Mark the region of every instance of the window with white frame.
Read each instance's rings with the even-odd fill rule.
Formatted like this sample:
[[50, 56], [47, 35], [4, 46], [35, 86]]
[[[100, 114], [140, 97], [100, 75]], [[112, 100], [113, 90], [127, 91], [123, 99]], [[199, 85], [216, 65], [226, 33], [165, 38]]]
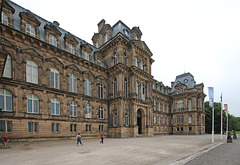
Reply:
[[180, 119], [180, 124], [183, 124], [183, 116], [181, 116]]
[[127, 55], [128, 54], [124, 53], [124, 65], [128, 66], [127, 65]]
[[75, 75], [71, 74], [70, 73], [69, 80], [69, 91], [71, 92], [75, 92], [76, 94], [77, 90], [77, 79]]
[[161, 105], [159, 101], [158, 106], [158, 110], [160, 113], [160, 109]]
[[104, 119], [104, 110], [100, 105], [99, 110], [99, 119]]
[[77, 117], [77, 106], [76, 102], [72, 101], [70, 103], [70, 117]]
[[68, 52], [74, 54], [75, 54], [74, 46], [72, 44], [68, 44]]
[[129, 118], [127, 113], [125, 113], [125, 126], [129, 126]]
[[84, 52], [84, 59], [89, 61], [89, 53], [85, 51]]
[[192, 118], [193, 117], [189, 116], [188, 121], [189, 124], [193, 123], [192, 122]]
[[85, 106], [85, 118], [92, 118], [92, 116], [91, 105], [87, 104]]
[[31, 94], [27, 96], [27, 112], [30, 113], [39, 113], [39, 100], [37, 96], [32, 94]]
[[0, 109], [3, 111], [12, 111], [12, 96], [11, 92], [8, 92], [10, 91], [4, 89], [0, 89]]
[[35, 62], [31, 61], [27, 61], [26, 70], [26, 76], [27, 76], [26, 78], [27, 82], [34, 83], [34, 84], [38, 84], [38, 66]]
[[192, 102], [190, 101], [188, 101], [188, 110], [191, 111], [192, 111]]
[[163, 103], [162, 108], [163, 112], [165, 112], [165, 105]]
[[140, 83], [136, 82], [136, 89], [137, 99], [141, 98], [140, 97], [140, 94], [139, 89], [140, 91], [139, 84]]
[[98, 42], [96, 42], [95, 47], [98, 48]]
[[144, 100], [145, 100], [145, 88], [144, 84], [141, 84], [141, 99]]
[[26, 24], [26, 29], [25, 30], [26, 34], [30, 34], [28, 35], [35, 37], [35, 29], [32, 25], [28, 24]]
[[177, 112], [183, 112], [183, 102], [184, 101], [181, 100], [177, 101]]
[[2, 12], [2, 23], [6, 25], [8, 25], [8, 17], [6, 13]]
[[104, 91], [103, 85], [100, 83], [98, 86], [98, 97], [100, 98], [104, 98], [104, 94], [103, 89]]
[[113, 126], [117, 126], [117, 115], [116, 112], [113, 116]]
[[115, 77], [113, 84], [113, 98], [116, 98], [117, 94], [117, 79]]
[[153, 121], [155, 125], [156, 123], [156, 116], [154, 116]]
[[116, 65], [117, 63], [117, 57], [116, 53], [114, 53], [113, 58], [113, 65]]
[[51, 100], [51, 115], [60, 115], [60, 103], [58, 99], [54, 98], [52, 99]]
[[138, 67], [139, 66], [138, 59], [139, 58], [135, 57], [135, 66]]
[[49, 35], [49, 44], [54, 45], [52, 46], [57, 46], [57, 40], [55, 36], [51, 35]]
[[91, 84], [90, 80], [86, 79], [85, 80], [85, 95], [91, 96]]
[[128, 82], [126, 78], [124, 80], [124, 94], [125, 98], [128, 98]]
[[59, 71], [57, 69], [51, 68], [50, 71], [50, 87], [56, 88], [59, 89]]
[[12, 78], [12, 69], [11, 62], [11, 58], [8, 54], [7, 56], [7, 59], [5, 65], [3, 75], [3, 77]]
[[108, 34], [106, 33], [104, 37], [104, 43], [106, 43], [108, 39]]
[[154, 99], [153, 104], [153, 110], [156, 111], [156, 101]]

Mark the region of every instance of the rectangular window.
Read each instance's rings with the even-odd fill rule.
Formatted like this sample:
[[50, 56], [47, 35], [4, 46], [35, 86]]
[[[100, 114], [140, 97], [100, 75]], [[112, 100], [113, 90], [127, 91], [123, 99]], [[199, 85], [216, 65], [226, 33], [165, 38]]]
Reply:
[[103, 132], [103, 125], [99, 125], [99, 132]]
[[192, 131], [192, 127], [189, 127], [189, 131]]
[[51, 123], [51, 132], [54, 133], [55, 131], [55, 123]]
[[70, 124], [70, 132], [73, 132], [73, 124]]
[[92, 131], [91, 126], [92, 125], [86, 125], [86, 132], [91, 132]]
[[4, 133], [5, 131], [5, 121], [0, 121], [0, 133]]
[[38, 133], [38, 123], [36, 122], [34, 122], [34, 133]]
[[6, 129], [7, 133], [11, 133], [12, 131], [12, 122], [11, 121], [7, 121], [6, 124]]
[[78, 131], [77, 130], [77, 124], [74, 124], [74, 132]]
[[59, 133], [60, 131], [60, 124], [58, 123], [56, 123], [56, 133]]
[[35, 37], [35, 29], [32, 25], [28, 24], [26, 24], [26, 31], [25, 29], [26, 34], [28, 34], [34, 37]]
[[28, 122], [28, 133], [32, 133], [33, 132], [33, 128], [32, 127], [33, 123], [32, 122]]
[[183, 127], [181, 127], [181, 131], [183, 131]]

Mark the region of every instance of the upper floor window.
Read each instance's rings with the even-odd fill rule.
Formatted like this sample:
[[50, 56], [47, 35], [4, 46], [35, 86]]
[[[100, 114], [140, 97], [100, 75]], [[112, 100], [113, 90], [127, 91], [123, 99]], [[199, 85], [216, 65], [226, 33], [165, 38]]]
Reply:
[[7, 58], [4, 69], [3, 76], [4, 77], [12, 78], [12, 71], [11, 62], [11, 58], [8, 54]]
[[96, 47], [97, 49], [98, 47], [98, 43], [97, 41], [95, 45]]
[[135, 57], [135, 66], [138, 67], [139, 67], [138, 59], [139, 58]]
[[177, 117], [177, 124], [180, 124], [180, 119], [181, 118]]
[[2, 23], [6, 25], [8, 25], [8, 17], [6, 13], [2, 12]]
[[116, 98], [117, 94], [117, 79], [115, 77], [113, 84], [113, 98]]
[[129, 126], [129, 118], [127, 112], [125, 115], [125, 126]]
[[140, 93], [139, 91], [140, 87], [139, 89], [139, 84], [140, 83], [136, 82], [136, 89], [137, 99], [141, 98], [140, 97]]
[[193, 117], [189, 116], [188, 121], [189, 124], [193, 123], [192, 122], [192, 118]]
[[183, 116], [181, 116], [180, 119], [180, 123], [183, 124]]
[[55, 36], [51, 35], [49, 35], [49, 44], [54, 45], [52, 46], [57, 46], [57, 40]]
[[145, 100], [145, 89], [144, 84], [141, 84], [141, 96], [142, 100]]
[[72, 101], [70, 103], [70, 117], [77, 117], [77, 106], [76, 102]]
[[142, 60], [141, 63], [141, 69], [144, 70], [144, 64]]
[[165, 123], [165, 118], [163, 117], [162, 121], [163, 119], [163, 126]]
[[158, 118], [158, 122], [160, 125], [161, 123], [160, 124], [161, 121], [160, 117], [158, 117]]
[[57, 88], [59, 89], [59, 73], [57, 69], [51, 68], [50, 71], [50, 87]]
[[77, 90], [77, 79], [75, 75], [71, 74], [70, 73], [69, 80], [69, 91], [71, 92], [75, 92], [76, 94]]
[[106, 43], [108, 39], [108, 34], [106, 33], [104, 37], [104, 43]]
[[37, 96], [32, 94], [31, 94], [27, 96], [27, 112], [30, 113], [39, 113], [39, 100]]
[[32, 61], [27, 61], [26, 70], [27, 79], [26, 77], [27, 81], [28, 82], [38, 84], [38, 67], [36, 63]]
[[26, 31], [25, 29], [26, 34], [28, 34], [34, 37], [35, 37], [35, 29], [32, 25], [28, 24], [26, 24]]
[[99, 110], [99, 119], [104, 119], [104, 111], [102, 107], [100, 105]]
[[71, 44], [69, 44], [68, 47], [68, 52], [74, 54], [75, 54], [74, 46]]
[[100, 58], [98, 58], [97, 62], [99, 66], [102, 66], [102, 62]]
[[103, 98], [104, 97], [103, 92], [103, 85], [100, 83], [98, 86], [98, 96], [99, 98]]
[[183, 110], [183, 101], [181, 100], [180, 99], [177, 103], [177, 112], [182, 112]]
[[117, 58], [116, 53], [114, 53], [113, 60], [113, 65], [116, 65], [117, 63]]
[[126, 78], [124, 80], [124, 95], [126, 99], [128, 96], [128, 82]]
[[159, 101], [158, 106], [158, 111], [160, 111], [160, 107], [161, 105]]
[[85, 80], [85, 95], [91, 96], [91, 84], [90, 80], [86, 79]]
[[162, 109], [164, 113], [165, 111], [165, 105], [163, 103], [163, 109]]
[[128, 66], [127, 65], [127, 55], [128, 54], [124, 53], [124, 65]]
[[192, 102], [190, 100], [188, 103], [188, 110], [191, 111], [192, 111]]
[[58, 99], [54, 98], [52, 99], [51, 100], [51, 115], [60, 115], [60, 103]]
[[156, 116], [154, 116], [153, 119], [154, 124], [156, 124]]
[[84, 53], [84, 59], [89, 61], [89, 55], [85, 50]]
[[0, 109], [2, 109], [2, 111], [12, 111], [12, 96], [11, 92], [8, 92], [10, 91], [4, 89], [0, 89]]
[[85, 118], [92, 118], [91, 106], [88, 104], [86, 104], [85, 109]]
[[153, 110], [156, 111], [156, 101], [154, 99], [153, 104]]

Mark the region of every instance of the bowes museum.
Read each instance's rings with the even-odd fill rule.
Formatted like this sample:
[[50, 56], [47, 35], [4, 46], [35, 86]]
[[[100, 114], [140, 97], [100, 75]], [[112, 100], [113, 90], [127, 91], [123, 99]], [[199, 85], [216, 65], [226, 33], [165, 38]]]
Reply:
[[97, 137], [102, 130], [107, 137], [128, 137], [179, 134], [188, 134], [197, 135], [205, 133], [205, 119], [204, 102], [203, 83], [197, 84], [192, 73], [186, 73], [176, 76], [175, 81], [171, 82], [171, 87], [165, 85], [151, 74], [151, 67], [154, 61], [151, 50], [145, 42], [141, 40], [142, 33], [139, 27], [130, 28], [120, 20], [112, 26], [103, 19], [97, 25], [99, 30], [93, 34], [91, 44], [60, 27], [58, 21], [50, 22], [9, 0], [4, 0], [1, 7], [0, 40], [0, 136], [7, 136], [13, 140], [74, 138], [79, 131], [83, 137]]

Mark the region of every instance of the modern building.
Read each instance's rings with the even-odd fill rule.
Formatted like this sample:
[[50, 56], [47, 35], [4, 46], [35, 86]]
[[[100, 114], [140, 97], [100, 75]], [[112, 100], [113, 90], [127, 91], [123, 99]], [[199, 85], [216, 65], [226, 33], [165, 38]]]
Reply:
[[6, 135], [10, 138], [18, 140], [33, 139], [66, 138], [75, 137], [78, 131], [85, 137], [94, 137], [99, 136], [99, 132], [103, 132], [110, 137], [133, 137], [141, 135], [148, 136], [167, 134], [205, 134], [205, 121], [204, 102], [203, 83], [197, 85], [192, 74], [187, 73], [177, 76], [171, 87], [165, 86], [162, 82], [155, 80], [151, 72], [151, 66], [154, 62], [151, 51], [145, 42], [141, 40], [142, 33], [139, 27], [130, 28], [121, 21], [112, 26], [106, 23], [104, 19], [98, 23], [98, 32], [94, 34], [92, 38], [93, 44], [88, 43], [82, 39], [61, 28], [58, 22], [50, 22], [9, 0], [1, 0], [0, 47], [0, 136]]

